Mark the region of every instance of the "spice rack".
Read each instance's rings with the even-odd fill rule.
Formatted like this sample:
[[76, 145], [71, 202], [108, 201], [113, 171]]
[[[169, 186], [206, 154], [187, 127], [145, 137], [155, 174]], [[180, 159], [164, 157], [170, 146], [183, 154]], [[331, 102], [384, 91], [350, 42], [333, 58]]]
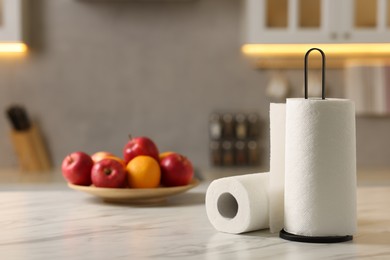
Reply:
[[260, 127], [260, 119], [258, 113], [245, 113], [215, 112], [209, 116], [209, 139], [210, 162], [212, 166], [222, 167], [245, 166], [257, 166], [260, 162], [260, 151], [259, 147]]

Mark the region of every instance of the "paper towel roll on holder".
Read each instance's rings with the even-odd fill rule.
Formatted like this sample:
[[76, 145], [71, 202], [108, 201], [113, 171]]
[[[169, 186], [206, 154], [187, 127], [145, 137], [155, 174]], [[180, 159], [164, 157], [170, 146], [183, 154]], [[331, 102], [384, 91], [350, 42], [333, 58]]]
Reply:
[[[353, 235], [339, 236], [306, 236], [293, 234], [286, 231], [282, 229], [279, 234], [280, 237], [287, 240], [299, 242], [314, 243], [336, 243], [350, 241], [353, 239]], [[305, 55], [304, 70], [304, 91], [305, 99], [308, 99], [308, 82], [307, 78], [308, 72], [308, 57], [311, 51], [315, 50], [319, 51], [322, 57], [322, 100], [325, 100], [325, 54], [321, 49], [317, 48], [312, 48], [307, 51]]]
[[304, 93], [305, 99], [308, 99], [308, 61], [309, 55], [311, 51], [315, 50], [319, 51], [322, 57], [322, 99], [325, 100], [325, 55], [323, 51], [321, 49], [317, 48], [311, 48], [306, 52], [304, 62]]

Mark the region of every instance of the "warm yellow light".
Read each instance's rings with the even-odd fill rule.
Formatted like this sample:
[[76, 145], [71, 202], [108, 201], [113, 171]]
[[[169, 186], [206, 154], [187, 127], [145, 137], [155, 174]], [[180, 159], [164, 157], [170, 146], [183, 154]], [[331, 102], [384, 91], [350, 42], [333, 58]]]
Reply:
[[356, 44], [246, 44], [242, 46], [242, 51], [245, 55], [252, 56], [273, 57], [277, 57], [284, 56], [282, 57], [300, 56], [304, 55], [309, 49], [314, 47], [322, 49], [326, 54], [327, 56], [348, 57], [358, 57], [373, 56], [377, 57], [384, 56], [390, 56], [390, 44], [366, 44], [358, 43]]
[[8, 43], [0, 42], [0, 53], [23, 53], [27, 51], [27, 45], [23, 43], [16, 42]]

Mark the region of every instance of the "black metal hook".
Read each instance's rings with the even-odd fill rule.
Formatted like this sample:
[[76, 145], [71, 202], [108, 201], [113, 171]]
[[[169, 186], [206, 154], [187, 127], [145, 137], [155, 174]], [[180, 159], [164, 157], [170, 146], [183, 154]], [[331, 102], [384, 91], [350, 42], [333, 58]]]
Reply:
[[323, 51], [321, 49], [317, 48], [312, 48], [307, 51], [305, 56], [304, 71], [304, 91], [305, 99], [308, 99], [308, 57], [311, 51], [315, 50], [319, 51], [322, 57], [322, 99], [325, 99], [325, 55]]

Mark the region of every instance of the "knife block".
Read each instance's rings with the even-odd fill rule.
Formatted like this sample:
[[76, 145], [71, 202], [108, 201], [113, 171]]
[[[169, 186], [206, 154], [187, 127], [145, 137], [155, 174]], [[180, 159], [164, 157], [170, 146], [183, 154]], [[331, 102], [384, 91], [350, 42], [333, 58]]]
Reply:
[[40, 171], [45, 171], [50, 170], [51, 166], [47, 150], [45, 146], [40, 132], [35, 123], [33, 123], [29, 129], [22, 131], [18, 131], [12, 130], [10, 134], [11, 139], [16, 153], [18, 158], [19, 164], [21, 171], [29, 172]]

